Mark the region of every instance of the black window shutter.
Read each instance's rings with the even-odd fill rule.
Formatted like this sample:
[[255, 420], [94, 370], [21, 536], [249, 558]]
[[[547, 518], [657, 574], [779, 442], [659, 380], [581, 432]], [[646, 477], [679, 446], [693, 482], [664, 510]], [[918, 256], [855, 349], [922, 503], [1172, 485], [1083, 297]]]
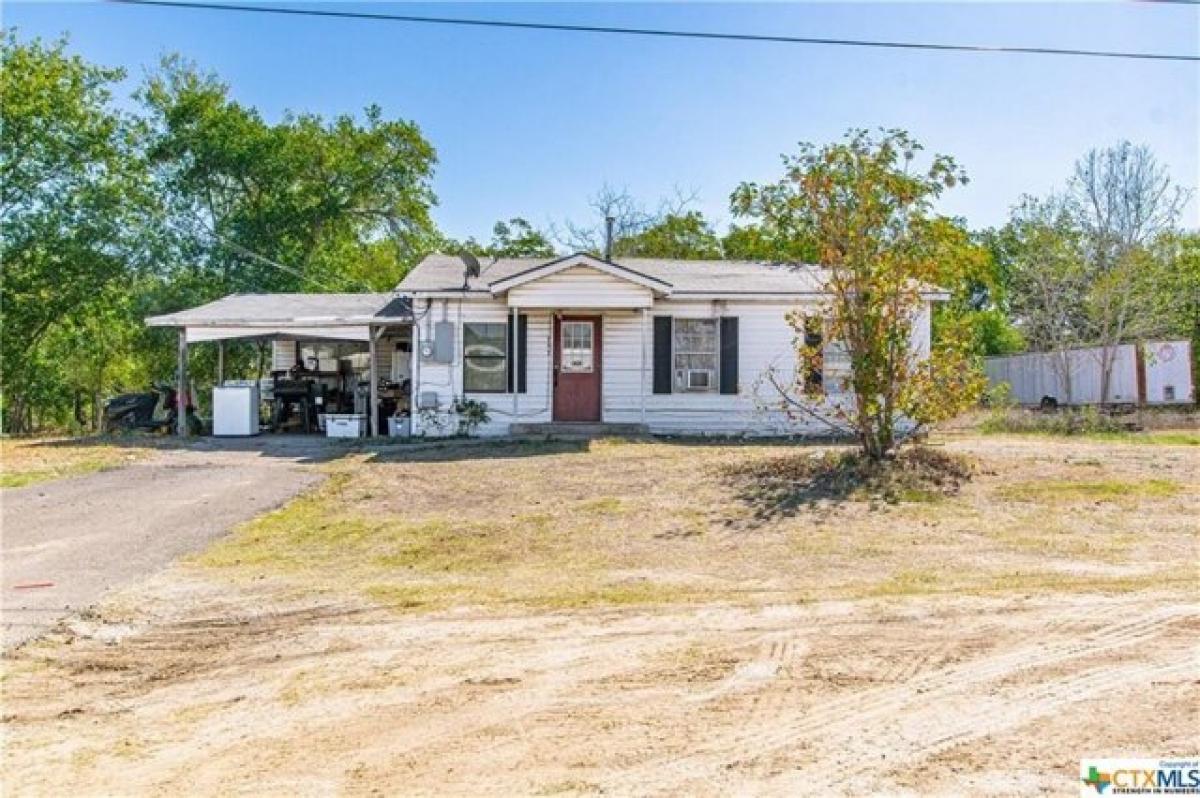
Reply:
[[738, 317], [721, 317], [720, 322], [720, 394], [738, 394]]
[[514, 344], [511, 315], [505, 323], [505, 348], [506, 356], [505, 360], [506, 374], [506, 380], [505, 393], [512, 393], [514, 385], [514, 375], [515, 359], [512, 352]]
[[[506, 358], [506, 392], [513, 393], [514, 369], [516, 373], [517, 393], [527, 393], [527, 351], [528, 317], [523, 314], [518, 315], [516, 350], [516, 358], [510, 356]], [[511, 350], [513, 345], [512, 337], [511, 320], [506, 323], [506, 350]]]
[[528, 315], [520, 314], [518, 319], [517, 364], [518, 369], [517, 388], [519, 393], [527, 393], [528, 349]]
[[672, 316], [655, 316], [653, 331], [653, 394], [672, 394]]

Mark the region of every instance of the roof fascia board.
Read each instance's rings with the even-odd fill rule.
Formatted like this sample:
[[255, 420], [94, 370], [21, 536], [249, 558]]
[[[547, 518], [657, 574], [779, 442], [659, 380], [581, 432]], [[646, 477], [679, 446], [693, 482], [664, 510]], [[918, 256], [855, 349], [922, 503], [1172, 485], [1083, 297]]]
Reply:
[[[686, 290], [676, 290], [670, 295], [670, 299], [709, 300], [734, 299], [739, 300], [762, 300], [767, 301], [784, 297], [808, 298], [809, 297], [826, 298], [832, 296], [829, 292], [817, 290], [801, 291], [777, 291], [773, 292], [753, 291], [727, 291], [721, 292]], [[950, 297], [950, 293], [942, 291], [923, 291], [918, 295], [923, 299], [929, 301], [947, 301]]]
[[510, 276], [490, 284], [491, 294], [496, 295], [505, 292], [513, 288], [543, 277], [547, 277], [576, 266], [583, 266], [595, 269], [616, 278], [637, 284], [661, 294], [670, 294], [672, 287], [669, 283], [649, 276], [616, 263], [606, 261], [584, 253], [575, 253], [570, 255], [545, 263]]
[[486, 289], [440, 289], [428, 290], [414, 289], [409, 292], [414, 300], [435, 299], [461, 299], [465, 298], [476, 299], [492, 299], [492, 292]]
[[411, 324], [412, 318], [370, 316], [341, 318], [263, 319], [250, 320], [242, 319], [211, 319], [199, 320], [175, 319], [168, 317], [150, 317], [145, 320], [146, 326], [157, 327], [204, 327], [293, 328], [320, 327], [360, 326], [367, 324]]

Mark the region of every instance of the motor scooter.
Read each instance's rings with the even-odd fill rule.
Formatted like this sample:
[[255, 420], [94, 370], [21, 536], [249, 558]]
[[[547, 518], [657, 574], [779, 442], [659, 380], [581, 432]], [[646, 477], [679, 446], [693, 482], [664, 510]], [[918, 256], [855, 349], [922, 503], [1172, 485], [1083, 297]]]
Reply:
[[[177, 393], [174, 387], [163, 384], [155, 384], [148, 392], [120, 394], [105, 402], [103, 413], [103, 427], [105, 432], [142, 430], [149, 431], [170, 431], [174, 429], [178, 413]], [[187, 409], [190, 426], [195, 413], [189, 402]]]

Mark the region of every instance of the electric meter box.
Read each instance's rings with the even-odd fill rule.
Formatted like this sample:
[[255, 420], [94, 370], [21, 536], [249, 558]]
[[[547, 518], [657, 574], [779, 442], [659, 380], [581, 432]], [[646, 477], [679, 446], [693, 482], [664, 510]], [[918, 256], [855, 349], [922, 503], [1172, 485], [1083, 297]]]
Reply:
[[434, 325], [434, 342], [433, 361], [440, 363], [452, 363], [454, 359], [455, 339], [455, 325], [449, 321], [441, 321]]

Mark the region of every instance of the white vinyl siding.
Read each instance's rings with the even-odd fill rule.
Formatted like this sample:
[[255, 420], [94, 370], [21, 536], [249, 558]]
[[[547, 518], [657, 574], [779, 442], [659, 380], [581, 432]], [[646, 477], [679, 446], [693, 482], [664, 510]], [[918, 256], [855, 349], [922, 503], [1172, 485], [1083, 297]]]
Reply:
[[[422, 433], [421, 413], [416, 408], [422, 392], [431, 392], [437, 395], [440, 411], [443, 416], [457, 399], [464, 397], [487, 404], [490, 421], [476, 430], [479, 435], [506, 435], [511, 423], [541, 423], [551, 421], [551, 396], [552, 314], [548, 311], [520, 310], [527, 318], [527, 389], [525, 393], [463, 392], [462, 338], [464, 321], [473, 321], [503, 324], [510, 321], [511, 312], [501, 300], [477, 300], [435, 300], [427, 318], [414, 323], [415, 349], [418, 353], [414, 370], [414, 432]], [[446, 313], [445, 319], [454, 326], [456, 341], [453, 360], [449, 363], [438, 363], [419, 357], [420, 343], [428, 338], [433, 322], [443, 321], [443, 306]], [[431, 428], [424, 433], [434, 436], [438, 432]]]
[[509, 291], [507, 295], [507, 302], [510, 306], [521, 308], [572, 309], [636, 308], [649, 307], [653, 304], [653, 294], [648, 288], [585, 266], [577, 266], [522, 285]]
[[[645, 423], [651, 432], [667, 434], [743, 434], [748, 435], [829, 434], [819, 422], [788, 418], [781, 408], [779, 398], [766, 376], [773, 369], [782, 384], [789, 385], [796, 367], [792, 346], [794, 332], [785, 317], [798, 301], [728, 301], [716, 306], [710, 301], [659, 301], [650, 310], [608, 309], [597, 312], [601, 317], [602, 418], [605, 423]], [[653, 394], [653, 342], [652, 319], [654, 315], [699, 319], [735, 317], [739, 320], [739, 393], [697, 392]], [[483, 435], [506, 434], [511, 423], [539, 423], [552, 421], [553, 310], [517, 307], [528, 319], [527, 392], [514, 397], [511, 393], [478, 393], [465, 396], [488, 404], [490, 421], [477, 431]], [[434, 390], [444, 411], [462, 394], [461, 342], [452, 363], [442, 365], [422, 359], [417, 369], [419, 383], [413, 395]], [[505, 323], [511, 312], [502, 297], [494, 300], [446, 300], [446, 318], [455, 325], [457, 340], [461, 341], [463, 320]], [[833, 380], [849, 367], [843, 349], [827, 341], [825, 366], [827, 402], [846, 401], [837, 391]], [[435, 300], [429, 314], [433, 321], [442, 321], [443, 300]], [[915, 344], [928, 346], [928, 329], [914, 329]], [[594, 297], [586, 307], [563, 307], [555, 309], [568, 314], [596, 308]], [[425, 320], [414, 325], [419, 342], [428, 334]]]
[[643, 376], [640, 366], [640, 316], [605, 316], [604, 421], [619, 423], [643, 423], [641, 386], [645, 389], [644, 421], [652, 432], [671, 434], [732, 434], [767, 435], [805, 432], [804, 425], [784, 418], [772, 389], [766, 384], [765, 375], [769, 369], [776, 369], [782, 382], [788, 383], [795, 371], [791, 347], [792, 331], [784, 316], [794, 303], [756, 302], [728, 302], [716, 309], [711, 302], [665, 301], [654, 304], [653, 315], [668, 315], [675, 319], [716, 319], [722, 316], [738, 318], [739, 393], [693, 392], [653, 393], [652, 332], [649, 318], [646, 322], [646, 368]]

